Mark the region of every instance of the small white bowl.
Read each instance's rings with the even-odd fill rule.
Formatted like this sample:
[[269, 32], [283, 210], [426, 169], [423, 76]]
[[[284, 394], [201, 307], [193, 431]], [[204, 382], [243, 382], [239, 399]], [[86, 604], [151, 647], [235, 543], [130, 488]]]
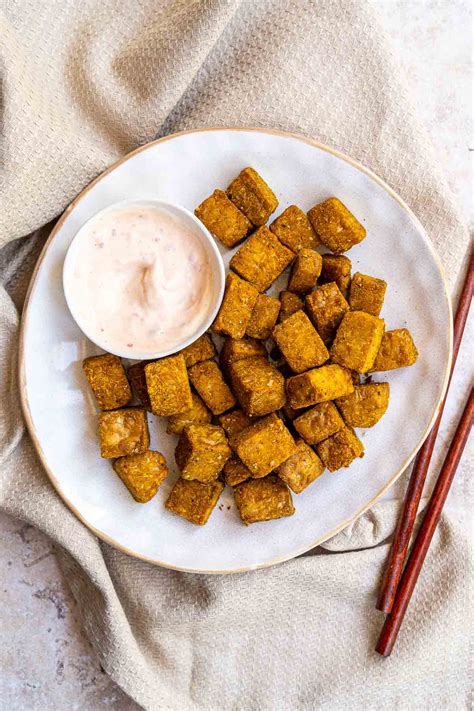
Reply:
[[[205, 226], [186, 208], [162, 201], [149, 199], [130, 199], [111, 204], [91, 217], [78, 231], [74, 237], [67, 251], [63, 268], [63, 286], [65, 297], [69, 310], [77, 325], [88, 338], [104, 351], [111, 352], [118, 356], [133, 360], [147, 360], [161, 358], [175, 353], [189, 345], [199, 338], [209, 328], [216, 316], [222, 301], [225, 287], [225, 271], [224, 262], [214, 239]], [[90, 333], [87, 326], [78, 315], [72, 292], [69, 288], [72, 270], [74, 266], [79, 243], [81, 239], [93, 222], [106, 213], [115, 209], [129, 206], [154, 207], [166, 210], [184, 221], [190, 227], [205, 249], [210, 261], [211, 273], [214, 283], [214, 298], [208, 313], [197, 330], [189, 337], [170, 348], [160, 351], [146, 352], [128, 348], [124, 350], [112, 350], [95, 334]]]

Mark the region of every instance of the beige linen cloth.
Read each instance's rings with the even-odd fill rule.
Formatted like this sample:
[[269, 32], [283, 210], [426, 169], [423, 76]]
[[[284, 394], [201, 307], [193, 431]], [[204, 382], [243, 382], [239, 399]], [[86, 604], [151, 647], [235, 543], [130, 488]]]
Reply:
[[182, 0], [122, 2], [115, 0], [4, 0], [0, 2], [0, 76], [2, 83], [2, 161], [0, 199], [1, 346], [0, 507], [40, 528], [57, 544], [58, 556], [81, 611], [83, 623], [107, 673], [145, 709], [218, 709], [286, 711], [292, 709], [463, 709], [469, 707], [468, 604], [469, 549], [466, 531], [455, 518], [443, 517], [393, 656], [385, 661], [372, 651], [383, 618], [374, 609], [376, 590], [396, 516], [396, 503], [381, 503], [321, 550], [267, 570], [229, 576], [189, 575], [157, 568], [128, 557], [97, 540], [68, 510], [51, 487], [22, 426], [16, 379], [18, 316], [27, 280], [44, 235], [13, 241], [53, 219], [94, 176], [134, 147], [155, 137], [186, 128], [231, 125], [269, 126], [304, 133], [345, 151], [375, 170], [409, 203], [424, 224], [443, 261], [451, 288], [454, 292], [468, 236], [410, 106], [410, 101], [372, 7], [363, 2], [291, 0]]

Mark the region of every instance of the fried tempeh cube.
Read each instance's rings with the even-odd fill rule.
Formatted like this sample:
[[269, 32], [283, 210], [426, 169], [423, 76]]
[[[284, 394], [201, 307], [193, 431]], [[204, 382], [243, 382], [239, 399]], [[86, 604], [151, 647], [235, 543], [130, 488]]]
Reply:
[[149, 363], [145, 366], [146, 382], [153, 414], [161, 416], [168, 416], [180, 413], [190, 409], [192, 405], [191, 391], [184, 357], [181, 353]]
[[319, 245], [320, 241], [313, 230], [306, 214], [300, 208], [295, 205], [291, 205], [282, 212], [280, 216], [275, 219], [270, 226], [270, 230], [277, 236], [281, 243], [297, 254], [303, 248], [313, 249]]
[[[351, 370], [350, 372], [353, 384], [358, 386], [361, 382], [361, 374], [354, 370]], [[325, 365], [334, 364], [337, 362], [330, 358], [329, 359]]]
[[233, 407], [236, 403], [236, 399], [225, 381], [221, 370], [215, 361], [208, 360], [198, 363], [189, 369], [189, 377], [194, 387], [205, 403], [214, 415], [218, 415]]
[[83, 369], [96, 400], [97, 404], [101, 410], [113, 410], [128, 404], [132, 400], [132, 395], [129, 383], [123, 366], [119, 357], [111, 354], [106, 353], [101, 355], [86, 358], [83, 362]]
[[350, 288], [349, 301], [350, 306], [353, 311], [362, 311], [378, 317], [382, 308], [386, 290], [387, 284], [384, 280], [378, 279], [358, 272], [353, 275]]
[[[344, 427], [344, 422], [336, 406], [330, 401], [326, 401], [318, 404], [294, 419], [293, 424], [296, 430], [305, 441], [311, 445], [317, 444], [335, 433]], [[351, 394], [345, 397], [351, 397]]]
[[203, 482], [215, 481], [232, 453], [222, 427], [206, 424], [204, 425], [189, 425], [183, 429], [175, 451], [175, 459], [184, 479], [193, 479]]
[[281, 479], [273, 474], [261, 479], [252, 479], [237, 486], [234, 490], [235, 501], [242, 521], [246, 524], [270, 520], [293, 515], [295, 511], [289, 489]]
[[298, 409], [334, 399], [353, 392], [354, 387], [351, 376], [350, 371], [336, 364], [322, 366], [292, 377], [288, 379], [286, 384], [289, 403], [293, 408]]
[[240, 409], [238, 409], [222, 414], [219, 418], [220, 425], [224, 430], [227, 436], [230, 437], [239, 432], [246, 427], [252, 424], [252, 419]]
[[362, 443], [351, 428], [345, 427], [316, 446], [317, 452], [323, 463], [329, 471], [334, 471], [341, 468], [349, 466], [355, 458], [363, 456], [364, 448]]
[[303, 248], [297, 255], [292, 267], [290, 277], [288, 284], [288, 290], [303, 295], [314, 289], [318, 278], [321, 272], [322, 264], [322, 256], [317, 252], [311, 249]]
[[346, 292], [349, 287], [351, 280], [351, 270], [352, 266], [351, 261], [348, 257], [341, 255], [324, 254], [322, 257], [322, 268], [319, 280], [320, 284], [335, 282], [342, 293]]
[[277, 467], [275, 471], [279, 478], [283, 480], [295, 494], [299, 494], [310, 484], [323, 473], [324, 467], [320, 459], [314, 451], [301, 438], [296, 441], [297, 451], [292, 455], [283, 463]]
[[252, 224], [248, 219], [228, 197], [224, 191], [217, 189], [196, 208], [194, 212], [198, 218], [217, 239], [225, 246], [231, 248], [244, 239], [252, 229]]
[[219, 481], [214, 481], [210, 483], [203, 483], [193, 480], [192, 481], [179, 478], [174, 486], [164, 506], [170, 511], [184, 518], [193, 523], [200, 525], [206, 524], [224, 488], [224, 484]]
[[226, 463], [223, 470], [225, 481], [227, 485], [234, 487], [252, 477], [252, 474], [248, 469], [234, 454]]
[[300, 373], [323, 364], [329, 357], [328, 351], [322, 340], [306, 314], [302, 311], [298, 311], [273, 329], [272, 336], [289, 365], [294, 372]]
[[239, 175], [231, 182], [226, 191], [227, 195], [232, 201], [254, 225], [259, 226], [264, 225], [270, 216], [278, 206], [278, 201], [275, 195], [260, 175], [252, 167], [247, 167], [241, 171]]
[[190, 409], [178, 414], [173, 415], [168, 418], [168, 422], [166, 430], [167, 434], [174, 434], [179, 435], [186, 426], [193, 424], [209, 424], [212, 420], [212, 415], [210, 411], [206, 406], [200, 397], [196, 394], [192, 392], [192, 405]]
[[186, 367], [189, 368], [199, 362], [212, 359], [216, 356], [216, 350], [214, 344], [210, 335], [206, 333], [199, 337], [198, 339], [188, 346], [180, 351], [185, 360]]
[[155, 495], [159, 487], [169, 473], [165, 457], [159, 452], [150, 450], [142, 453], [126, 456], [116, 459], [113, 463], [113, 468], [129, 491], [133, 498], [140, 503], [145, 503], [151, 500]]
[[262, 340], [270, 338], [271, 332], [277, 321], [281, 305], [279, 300], [274, 297], [261, 293], [258, 297], [251, 315], [246, 331], [247, 336]]
[[388, 383], [367, 383], [360, 385], [356, 385], [353, 393], [336, 400], [336, 403], [343, 417], [346, 424], [352, 427], [357, 427], [368, 428], [374, 426], [386, 412], [389, 402], [390, 387]]
[[133, 391], [143, 407], [151, 412], [151, 405], [146, 383], [145, 367], [150, 361], [140, 361], [128, 367], [127, 375]]
[[146, 412], [143, 408], [133, 407], [99, 413], [98, 426], [98, 431], [101, 457], [109, 459], [141, 453], [147, 450], [149, 446], [149, 433]]
[[224, 297], [218, 313], [212, 327], [212, 331], [219, 334], [231, 336], [232, 338], [239, 339], [245, 335], [245, 332], [258, 296], [258, 290], [254, 285], [240, 278], [235, 274], [228, 272], [226, 279], [226, 284]]
[[279, 299], [281, 303], [281, 307], [279, 315], [279, 321], [280, 323], [287, 319], [290, 316], [300, 310], [304, 310], [304, 302], [298, 295], [293, 293], [289, 291], [282, 291], [279, 295]]
[[281, 419], [273, 413], [256, 422], [230, 438], [230, 445], [244, 464], [251, 472], [253, 477], [257, 478], [265, 476], [282, 463], [295, 452], [296, 448], [293, 438]]
[[366, 235], [366, 231], [364, 227], [338, 198], [332, 197], [310, 209], [308, 213], [308, 217], [314, 230], [323, 244], [336, 254], [340, 254], [347, 251], [352, 247], [362, 241]]
[[416, 361], [418, 356], [418, 352], [408, 329], [403, 328], [388, 331], [383, 334], [381, 345], [374, 362], [369, 372], [385, 371], [413, 365]]
[[333, 282], [321, 286], [306, 297], [306, 308], [308, 315], [324, 342], [327, 344], [333, 339], [339, 325], [344, 315], [350, 309], [349, 305], [336, 284]]
[[240, 339], [227, 338], [222, 347], [219, 358], [219, 363], [226, 376], [228, 375], [230, 366], [234, 362], [248, 358], [255, 357], [267, 357], [267, 352], [263, 343], [255, 339], [245, 337]]
[[285, 381], [283, 376], [276, 367], [272, 365], [264, 358], [259, 357], [234, 362], [230, 367], [230, 382], [241, 407], [248, 416], [262, 416], [278, 410], [284, 405], [286, 400], [285, 389]]
[[267, 227], [263, 225], [239, 248], [230, 261], [230, 268], [253, 285], [261, 292], [267, 290], [294, 258], [295, 254], [281, 244], [278, 239]]
[[330, 351], [332, 360], [345, 367], [360, 373], [366, 373], [372, 366], [380, 347], [384, 330], [384, 320], [361, 311], [350, 311], [345, 314], [340, 324]]

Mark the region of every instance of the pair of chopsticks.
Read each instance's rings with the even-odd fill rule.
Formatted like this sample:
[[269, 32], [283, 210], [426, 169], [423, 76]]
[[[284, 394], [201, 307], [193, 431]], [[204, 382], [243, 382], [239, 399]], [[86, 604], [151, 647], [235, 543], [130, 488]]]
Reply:
[[438, 416], [432, 429], [417, 455], [406, 493], [377, 603], [377, 609], [388, 613], [375, 650], [383, 656], [390, 656], [420, 572], [453, 480], [473, 423], [474, 413], [474, 388], [470, 393], [433, 491], [420, 528], [405, 566], [409, 545], [418, 510], [419, 504], [438, 432], [473, 295], [474, 277], [474, 261], [471, 257], [454, 321], [453, 358], [446, 393], [440, 407]]

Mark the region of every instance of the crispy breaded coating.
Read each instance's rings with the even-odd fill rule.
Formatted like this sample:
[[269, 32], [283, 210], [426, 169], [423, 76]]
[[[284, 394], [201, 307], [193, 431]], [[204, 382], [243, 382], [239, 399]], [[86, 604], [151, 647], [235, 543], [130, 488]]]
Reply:
[[109, 459], [141, 453], [149, 449], [149, 433], [146, 412], [143, 408], [133, 407], [99, 413], [98, 422], [98, 431], [101, 457]]
[[313, 230], [306, 214], [300, 208], [295, 205], [291, 205], [285, 210], [274, 220], [270, 226], [270, 230], [277, 236], [281, 243], [297, 254], [303, 248], [313, 249], [319, 245], [320, 241]]
[[[330, 400], [316, 405], [299, 416], [293, 421], [293, 425], [302, 438], [310, 445], [317, 444], [335, 433], [344, 427], [344, 422], [336, 406]], [[350, 395], [345, 397], [352, 397]]]
[[226, 192], [228, 196], [232, 201], [254, 225], [259, 226], [264, 225], [270, 216], [278, 206], [278, 201], [274, 193], [260, 175], [252, 167], [247, 167], [241, 171], [239, 175], [234, 179], [228, 187]]
[[333, 196], [310, 209], [308, 213], [308, 217], [314, 230], [323, 244], [335, 254], [340, 254], [347, 251], [352, 247], [362, 241], [366, 235], [366, 231], [363, 226], [340, 200]]
[[236, 434], [246, 427], [252, 424], [252, 419], [240, 409], [236, 409], [219, 416], [219, 424], [224, 430], [227, 436], [230, 437], [235, 434]]
[[210, 483], [202, 483], [194, 480], [192, 481], [179, 478], [174, 486], [166, 502], [165, 507], [170, 511], [186, 519], [192, 523], [202, 525], [206, 524], [224, 488], [224, 484], [219, 481], [214, 481]]
[[345, 427], [316, 446], [318, 454], [323, 463], [329, 471], [335, 471], [338, 469], [349, 466], [355, 458], [363, 456], [364, 448], [362, 443], [351, 428]]
[[416, 361], [418, 356], [418, 352], [411, 335], [408, 329], [403, 328], [388, 331], [383, 334], [382, 341], [378, 352], [374, 362], [369, 372], [385, 371], [413, 365]]
[[296, 255], [279, 242], [278, 238], [265, 226], [258, 229], [235, 253], [230, 262], [230, 267], [242, 277], [253, 284], [261, 292], [266, 291], [277, 278], [291, 262]]
[[283, 376], [276, 367], [272, 365], [264, 358], [258, 357], [254, 358], [236, 361], [230, 367], [230, 382], [241, 407], [248, 416], [262, 416], [280, 409], [286, 402], [285, 387], [285, 381]]
[[226, 462], [223, 470], [225, 481], [227, 485], [234, 487], [252, 477], [251, 473], [245, 465], [234, 455]]
[[219, 357], [219, 363], [226, 376], [229, 374], [230, 365], [238, 360], [241, 360], [252, 357], [267, 357], [267, 352], [263, 343], [258, 340], [247, 337], [240, 339], [227, 338], [222, 347]]
[[227, 196], [225, 192], [217, 189], [194, 210], [195, 214], [213, 235], [225, 246], [230, 248], [234, 246], [244, 239], [252, 229], [252, 224], [247, 218]]
[[146, 383], [145, 367], [150, 361], [140, 361], [128, 367], [127, 375], [133, 391], [142, 406], [147, 410], [151, 412], [151, 405]]
[[283, 462], [297, 450], [292, 436], [280, 418], [273, 413], [259, 420], [230, 438], [230, 445], [244, 464], [251, 472], [253, 477], [257, 478], [265, 476]]
[[361, 311], [350, 311], [345, 314], [340, 324], [330, 351], [332, 360], [345, 367], [360, 373], [366, 373], [373, 365], [381, 344], [384, 331], [384, 320]]
[[383, 305], [387, 284], [385, 281], [357, 272], [352, 278], [349, 297], [349, 302], [350, 306], [353, 311], [362, 311], [378, 317], [381, 311]]
[[322, 269], [319, 278], [319, 283], [322, 284], [335, 282], [342, 293], [345, 293], [349, 287], [351, 280], [351, 270], [352, 266], [351, 261], [348, 257], [341, 255], [324, 254], [322, 257]]
[[129, 491], [133, 498], [140, 503], [145, 503], [151, 500], [155, 495], [159, 487], [167, 476], [169, 472], [164, 456], [160, 452], [148, 450], [142, 453], [122, 457], [113, 461], [113, 468]]
[[207, 406], [214, 415], [218, 415], [233, 407], [236, 403], [236, 399], [224, 379], [222, 372], [216, 362], [211, 360], [198, 363], [189, 369], [189, 377], [193, 385]]
[[329, 357], [328, 351], [321, 338], [307, 316], [303, 311], [298, 311], [273, 329], [272, 336], [293, 372], [300, 373], [323, 364]]
[[289, 487], [295, 494], [299, 494], [317, 478], [324, 472], [324, 466], [315, 452], [302, 439], [298, 439], [296, 442], [297, 451], [283, 463], [276, 468], [276, 473]]
[[320, 254], [314, 250], [303, 248], [297, 255], [292, 267], [290, 277], [288, 284], [288, 291], [303, 295], [309, 293], [315, 286], [318, 278], [321, 272], [322, 264], [322, 258]]
[[167, 417], [184, 412], [192, 407], [191, 388], [189, 384], [188, 372], [186, 368], [186, 364], [183, 354], [179, 353], [174, 356], [170, 356], [148, 363], [145, 367], [146, 384], [153, 414]]
[[237, 486], [234, 490], [235, 502], [242, 521], [246, 524], [270, 520], [293, 515], [295, 511], [289, 489], [281, 479], [273, 474], [261, 479], [251, 479]]
[[279, 321], [280, 323], [287, 319], [290, 316], [300, 310], [304, 310], [304, 302], [298, 295], [293, 293], [289, 291], [282, 291], [279, 295], [279, 299], [281, 303], [280, 313], [279, 314]]
[[222, 428], [214, 425], [206, 424], [202, 425], [189, 425], [183, 429], [175, 451], [175, 459], [184, 479], [194, 479], [203, 482], [215, 481], [232, 453], [227, 441], [227, 438]]
[[352, 427], [368, 428], [374, 426], [381, 418], [385, 413], [388, 407], [389, 401], [390, 388], [388, 383], [368, 383], [360, 385], [356, 385], [353, 393], [336, 400], [336, 403], [343, 417], [346, 424]]
[[119, 357], [111, 354], [106, 353], [101, 355], [86, 358], [83, 362], [83, 369], [96, 400], [97, 404], [101, 410], [113, 410], [128, 404], [132, 400], [132, 395], [129, 383], [122, 363]]
[[235, 274], [228, 272], [226, 279], [226, 285], [224, 297], [220, 308], [216, 318], [212, 326], [212, 330], [217, 333], [239, 339], [243, 337], [251, 317], [258, 295], [258, 290], [254, 285], [240, 278]]
[[329, 283], [321, 286], [311, 293], [306, 298], [306, 310], [310, 319], [321, 337], [326, 344], [331, 342], [344, 315], [351, 308], [335, 283]]
[[272, 330], [276, 323], [280, 310], [281, 305], [279, 300], [274, 297], [264, 294], [260, 294], [257, 299], [249, 322], [246, 331], [247, 336], [262, 340], [266, 340], [270, 337]]
[[179, 435], [186, 426], [193, 424], [209, 424], [212, 420], [212, 414], [198, 395], [192, 392], [192, 405], [190, 409], [169, 417], [166, 432], [169, 434], [174, 434]]
[[296, 409], [307, 407], [322, 402], [331, 400], [353, 392], [354, 388], [351, 376], [350, 371], [338, 365], [334, 364], [332, 365], [324, 365], [318, 368], [313, 369], [292, 377], [287, 380], [286, 385], [289, 404]]
[[149, 363], [145, 367], [145, 376], [153, 414], [163, 416], [168, 416], [180, 413], [190, 409], [192, 405], [191, 391], [184, 357], [181, 353]]
[[199, 362], [212, 359], [216, 356], [216, 349], [210, 335], [206, 333], [204, 334], [191, 344], [180, 351], [184, 358], [186, 366], [188, 369]]

